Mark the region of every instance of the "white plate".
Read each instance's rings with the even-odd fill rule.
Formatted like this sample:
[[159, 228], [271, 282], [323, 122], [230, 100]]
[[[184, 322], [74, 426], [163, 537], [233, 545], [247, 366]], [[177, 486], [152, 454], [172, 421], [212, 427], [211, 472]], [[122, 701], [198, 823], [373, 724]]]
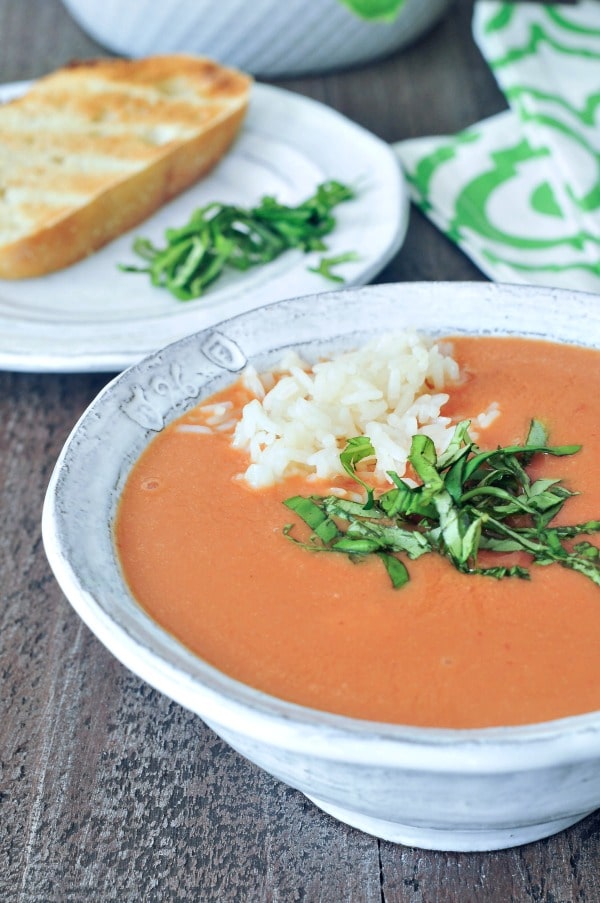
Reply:
[[[319, 183], [332, 178], [358, 187], [359, 197], [336, 208], [337, 227], [326, 239], [328, 256], [356, 250], [361, 259], [337, 268], [349, 286], [367, 284], [401, 248], [408, 222], [408, 196], [399, 166], [388, 144], [321, 103], [275, 87], [255, 83], [247, 119], [235, 146], [212, 173], [133, 231], [122, 236], [87, 259], [64, 270], [40, 278], [18, 281], [0, 280], [0, 368], [27, 371], [111, 371], [123, 369], [163, 345], [223, 319], [287, 297], [331, 290], [337, 286], [308, 270], [320, 257], [291, 250], [271, 263], [242, 274], [229, 274], [212, 287], [203, 298], [190, 302], [178, 302], [165, 290], [152, 287], [146, 275], [121, 273], [116, 266], [120, 263], [141, 263], [131, 250], [134, 235], [145, 235], [161, 244], [165, 227], [183, 225], [196, 207], [214, 200], [252, 206], [265, 194], [272, 194], [285, 203], [298, 203], [311, 195]], [[0, 103], [23, 93], [28, 83], [0, 86]]]

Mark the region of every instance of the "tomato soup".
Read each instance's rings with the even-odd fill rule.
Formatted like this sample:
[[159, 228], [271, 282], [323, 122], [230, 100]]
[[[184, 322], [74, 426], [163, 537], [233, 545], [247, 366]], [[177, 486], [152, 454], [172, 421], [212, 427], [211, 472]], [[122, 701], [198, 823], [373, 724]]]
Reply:
[[[410, 583], [395, 590], [378, 560], [353, 564], [346, 555], [311, 553], [289, 541], [283, 530], [293, 517], [281, 502], [294, 494], [312, 494], [319, 488], [295, 477], [267, 489], [253, 490], [237, 477], [246, 468], [245, 454], [231, 448], [229, 436], [180, 430], [194, 416], [192, 412], [162, 431], [142, 454], [125, 485], [115, 526], [115, 539], [126, 580], [139, 604], [163, 627], [210, 664], [242, 682], [294, 703], [362, 719], [411, 725], [462, 728], [533, 723], [600, 709], [600, 588], [586, 577], [558, 565], [531, 566], [531, 580], [460, 574], [445, 558], [431, 553], [409, 563]], [[496, 401], [502, 413], [479, 438], [482, 448], [524, 442], [532, 417], [545, 422], [551, 445], [581, 443], [582, 451], [570, 457], [536, 456], [535, 476], [556, 477], [579, 494], [568, 500], [558, 518], [570, 525], [600, 517], [600, 490], [596, 473], [600, 459], [600, 352], [571, 346], [511, 338], [453, 338], [453, 354], [467, 378], [452, 391], [444, 412], [455, 420], [473, 417]]]

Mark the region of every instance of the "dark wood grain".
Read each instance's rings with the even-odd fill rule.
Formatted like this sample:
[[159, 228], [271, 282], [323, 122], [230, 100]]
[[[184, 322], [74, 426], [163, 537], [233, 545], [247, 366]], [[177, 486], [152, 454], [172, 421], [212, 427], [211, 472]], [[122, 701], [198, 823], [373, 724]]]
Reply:
[[[47, 566], [40, 537], [40, 513], [49, 474], [70, 428], [110, 375], [0, 374], [0, 900], [26, 903], [71, 903], [77, 901], [232, 901], [355, 903], [568, 903], [596, 903], [600, 898], [600, 816], [594, 815], [555, 838], [512, 850], [486, 854], [429, 853], [378, 841], [329, 819], [298, 793], [271, 778], [233, 752], [196, 718], [131, 675], [99, 644], [66, 603]], [[503, 108], [505, 103], [470, 37], [471, 2], [456, 2], [451, 14], [417, 45], [389, 59], [348, 72], [278, 83], [328, 103], [386, 140], [454, 131]], [[72, 59], [108, 53], [83, 34], [57, 0], [0, 0], [0, 82], [34, 77]], [[405, 246], [378, 278], [382, 281], [483, 279], [474, 266], [421, 215], [413, 211]]]

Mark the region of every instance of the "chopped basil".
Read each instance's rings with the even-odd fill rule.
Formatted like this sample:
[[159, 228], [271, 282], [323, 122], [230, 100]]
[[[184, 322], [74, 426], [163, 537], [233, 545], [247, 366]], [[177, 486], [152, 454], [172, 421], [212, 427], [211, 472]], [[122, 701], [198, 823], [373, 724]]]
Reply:
[[358, 254], [354, 252], [349, 252], [334, 256], [321, 258], [317, 267], [308, 267], [309, 271], [317, 273], [330, 281], [342, 283], [346, 280], [338, 274], [333, 272], [333, 267], [348, 262], [356, 261], [360, 259]]
[[575, 494], [555, 479], [531, 480], [526, 468], [537, 453], [561, 457], [579, 452], [580, 445], [548, 446], [546, 431], [541, 422], [533, 419], [525, 444], [482, 451], [468, 438], [469, 420], [458, 424], [446, 452], [438, 456], [431, 438], [421, 435], [413, 436], [409, 462], [422, 483], [412, 488], [393, 472], [388, 473], [395, 486], [376, 497], [373, 489], [356, 473], [357, 463], [376, 454], [368, 436], [350, 438], [339, 458], [344, 469], [366, 492], [365, 502], [346, 501], [335, 496], [294, 497], [283, 502], [310, 527], [312, 534], [307, 544], [291, 536], [293, 525], [288, 525], [284, 531], [291, 540], [312, 551], [344, 552], [355, 562], [373, 554], [381, 559], [395, 589], [409, 581], [407, 568], [398, 556], [404, 555], [411, 560], [433, 551], [447, 558], [460, 573], [485, 575], [499, 580], [508, 577], [530, 579], [530, 568], [516, 565], [480, 566], [479, 551], [484, 550], [499, 553], [525, 552], [533, 565], [557, 564], [581, 573], [600, 587], [600, 548], [586, 541], [568, 545], [564, 544], [578, 535], [600, 532], [600, 519], [569, 526], [550, 526], [568, 498]]
[[[315, 194], [296, 207], [285, 206], [270, 196], [263, 197], [258, 206], [250, 209], [215, 202], [196, 210], [186, 225], [178, 229], [166, 229], [164, 247], [156, 247], [147, 238], [139, 237], [133, 243], [133, 251], [146, 262], [146, 266], [118, 265], [122, 272], [147, 274], [154, 286], [165, 288], [179, 300], [187, 301], [201, 296], [209, 286], [228, 269], [243, 271], [255, 266], [268, 263], [286, 251], [295, 248], [306, 253], [328, 249], [322, 238], [334, 229], [336, 221], [331, 212], [335, 206], [356, 196], [353, 189], [339, 182], [331, 180], [319, 185]], [[322, 259], [317, 267], [309, 268], [330, 280], [343, 281], [342, 277], [332, 271], [333, 267], [358, 258], [354, 251]]]

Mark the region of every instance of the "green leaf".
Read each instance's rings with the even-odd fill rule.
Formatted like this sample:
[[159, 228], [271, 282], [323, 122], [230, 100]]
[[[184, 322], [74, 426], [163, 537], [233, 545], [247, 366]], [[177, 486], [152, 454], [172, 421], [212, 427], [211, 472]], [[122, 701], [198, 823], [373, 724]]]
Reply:
[[543, 446], [547, 445], [548, 439], [548, 433], [542, 422], [532, 418], [530, 425], [525, 444], [529, 446]]
[[332, 545], [332, 549], [345, 552], [352, 555], [362, 555], [380, 550], [380, 543], [375, 539], [363, 538], [359, 537], [355, 538], [346, 534], [343, 538], [337, 541]]
[[574, 553], [561, 560], [560, 563], [564, 566], [580, 573], [593, 581], [596, 585], [600, 586], [600, 564], [598, 558], [598, 554], [593, 553], [600, 551], [595, 547], [587, 543], [585, 549], [575, 549]]
[[530, 573], [528, 569], [520, 566], [494, 566], [482, 568], [478, 567], [469, 571], [470, 574], [476, 574], [493, 578], [499, 580], [509, 577], [515, 577], [521, 579], [530, 579]]
[[470, 424], [470, 420], [465, 420], [458, 423], [455, 429], [450, 442], [446, 450], [439, 457], [437, 465], [441, 471], [453, 465], [464, 458], [473, 446], [469, 436], [468, 431]]
[[361, 479], [357, 475], [355, 471], [356, 465], [362, 460], [368, 457], [374, 457], [375, 451], [368, 437], [358, 436], [348, 440], [346, 445], [340, 456], [340, 462], [346, 473], [366, 490], [367, 494], [367, 500], [364, 506], [366, 509], [373, 507], [373, 489]]
[[314, 532], [325, 544], [329, 542], [339, 535], [339, 531], [334, 522], [330, 520], [315, 501], [311, 498], [307, 498], [300, 496], [295, 496], [284, 501], [285, 506], [294, 511]]
[[380, 552], [379, 556], [382, 561], [391, 580], [394, 589], [400, 588], [410, 581], [410, 577], [406, 567], [397, 557]]
[[564, 525], [562, 526], [554, 527], [553, 530], [558, 535], [565, 538], [571, 538], [577, 535], [584, 534], [589, 534], [597, 532], [600, 532], [600, 520], [591, 520], [580, 524], [568, 526]]
[[436, 517], [436, 510], [429, 500], [423, 497], [423, 487], [410, 487], [399, 478], [397, 474], [389, 471], [389, 474], [396, 484], [396, 488], [386, 491], [379, 499], [379, 506], [389, 518], [403, 517], [408, 518], [416, 516], [426, 518]]
[[[351, 520], [364, 516], [364, 503], [343, 499], [336, 496], [328, 496], [323, 499], [323, 507], [329, 517], [338, 517], [347, 520]], [[378, 507], [370, 511], [370, 517], [374, 519], [381, 518], [385, 515]]]
[[321, 258], [317, 267], [308, 267], [309, 271], [314, 272], [321, 275], [325, 278], [331, 281], [343, 283], [345, 281], [343, 277], [333, 272], [333, 267], [347, 262], [356, 261], [360, 259], [359, 255], [354, 252], [348, 252], [335, 256]]
[[460, 509], [456, 506], [448, 492], [440, 491], [435, 495], [434, 500], [439, 516], [440, 536], [444, 546], [452, 559], [459, 564], [463, 564], [467, 562], [472, 553], [473, 544], [471, 535], [465, 544], [465, 538], [469, 531], [470, 524], [464, 517]]
[[443, 479], [436, 466], [437, 462], [437, 456], [434, 444], [430, 437], [423, 435], [415, 435], [412, 439], [410, 453], [408, 459], [413, 468], [423, 483], [423, 501], [427, 501], [443, 489]]
[[385, 526], [379, 523], [375, 524], [365, 519], [352, 521], [347, 530], [346, 535], [355, 539], [361, 538], [377, 544], [380, 549], [384, 549], [390, 552], [404, 552], [413, 560], [431, 550], [431, 546], [425, 535], [415, 530], [409, 530], [396, 525]]
[[533, 446], [526, 445], [522, 446], [514, 446], [506, 447], [500, 450], [495, 450], [482, 452], [470, 459], [466, 468], [465, 475], [466, 480], [473, 475], [481, 465], [500, 453], [505, 456], [510, 455], [519, 455], [531, 456], [532, 454], [543, 453], [555, 456], [568, 456], [576, 453], [581, 449], [581, 445], [549, 446]]

